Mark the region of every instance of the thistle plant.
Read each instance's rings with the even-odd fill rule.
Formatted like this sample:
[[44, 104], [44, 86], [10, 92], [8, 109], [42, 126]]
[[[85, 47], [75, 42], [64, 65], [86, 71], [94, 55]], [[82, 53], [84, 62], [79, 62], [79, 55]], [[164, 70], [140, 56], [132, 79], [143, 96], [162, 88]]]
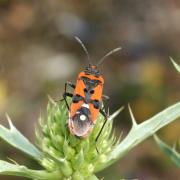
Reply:
[[[154, 135], [154, 138], [156, 142], [162, 151], [173, 161], [176, 166], [180, 168], [180, 151], [179, 153], [176, 149], [176, 142], [173, 147], [171, 147], [164, 142], [156, 135]], [[174, 61], [172, 57], [170, 57], [170, 59], [175, 68], [178, 72], [179, 74], [180, 72], [180, 66]], [[179, 146], [180, 148], [180, 139], [178, 144], [177, 142], [177, 146]]]
[[[173, 147], [171, 147], [164, 142], [156, 135], [154, 135], [154, 138], [156, 142], [165, 154], [173, 161], [176, 166], [180, 168], [180, 154], [176, 149], [176, 145], [175, 143]], [[179, 146], [180, 148], [180, 140], [178, 144]]]
[[93, 130], [87, 138], [80, 139], [70, 134], [67, 126], [68, 116], [68, 111], [64, 102], [59, 102], [57, 103], [50, 99], [47, 108], [47, 116], [40, 116], [39, 120], [39, 124], [35, 130], [37, 143], [36, 146], [34, 145], [15, 128], [8, 116], [7, 117], [10, 127], [10, 129], [3, 127], [5, 126], [0, 125], [0, 138], [7, 142], [15, 148], [30, 156], [38, 162], [42, 166], [41, 170], [35, 170], [19, 164], [13, 161], [11, 162], [0, 160], [0, 174], [7, 175], [21, 176], [30, 178], [36, 180], [80, 180], [86, 179], [93, 180], [98, 179], [95, 174], [100, 171], [106, 168], [124, 156], [137, 145], [139, 144], [147, 138], [155, 134], [158, 130], [179, 118], [180, 116], [180, 102], [178, 102], [149, 119], [140, 124], [137, 124], [130, 107], [128, 106], [132, 121], [132, 127], [128, 134], [125, 138], [121, 139], [121, 136], [116, 138], [113, 128], [113, 121], [123, 108], [121, 108], [111, 115], [110, 115], [106, 124], [97, 142], [95, 140], [104, 122], [104, 117], [100, 114], [99, 114], [96, 125], [94, 126]]

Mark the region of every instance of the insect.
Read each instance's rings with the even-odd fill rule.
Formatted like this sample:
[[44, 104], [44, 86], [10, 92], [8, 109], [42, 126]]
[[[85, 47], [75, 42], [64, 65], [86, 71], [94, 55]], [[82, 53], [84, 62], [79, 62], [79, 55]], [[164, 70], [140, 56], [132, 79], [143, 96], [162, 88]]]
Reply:
[[[102, 106], [103, 102], [102, 104], [103, 99], [107, 99], [110, 97], [103, 95], [104, 78], [98, 69], [98, 66], [110, 55], [120, 50], [121, 48], [119, 47], [115, 49], [114, 49], [108, 53], [102, 58], [100, 60], [97, 64], [98, 65], [92, 65], [89, 54], [86, 48], [79, 38], [75, 36], [75, 39], [79, 42], [87, 56], [88, 65], [84, 70], [79, 73], [77, 79], [76, 84], [74, 84], [70, 82], [66, 82], [65, 85], [65, 90], [63, 96], [63, 98], [69, 111], [69, 117], [68, 124], [69, 130], [71, 134], [81, 138], [86, 138], [92, 130], [96, 122], [98, 114], [100, 113], [104, 116], [105, 120], [103, 125], [96, 139], [97, 140], [106, 122], [108, 117]], [[72, 93], [67, 92], [67, 88], [68, 86], [74, 89], [74, 92]], [[70, 105], [69, 105], [67, 101], [67, 97], [71, 97], [72, 101]]]

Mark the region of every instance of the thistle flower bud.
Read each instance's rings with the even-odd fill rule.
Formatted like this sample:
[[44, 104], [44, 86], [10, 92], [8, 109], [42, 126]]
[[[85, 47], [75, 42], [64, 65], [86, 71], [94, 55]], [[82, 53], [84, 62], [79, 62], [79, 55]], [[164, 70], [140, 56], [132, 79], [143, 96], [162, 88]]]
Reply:
[[97, 122], [93, 130], [88, 137], [84, 139], [80, 139], [70, 134], [67, 124], [68, 120], [68, 111], [66, 107], [64, 102], [56, 103], [51, 101], [48, 105], [47, 110], [48, 114], [46, 120], [41, 117], [40, 124], [40, 129], [39, 127], [36, 133], [39, 144], [39, 146], [44, 153], [43, 161], [40, 163], [49, 171], [55, 171], [59, 170], [59, 172], [64, 179], [67, 178], [75, 180], [88, 179], [97, 179], [94, 174], [99, 166], [105, 166], [108, 154], [115, 146], [116, 141], [112, 133], [112, 121], [108, 121], [96, 143], [96, 139], [101, 129], [104, 122], [104, 117], [101, 115], [98, 116]]

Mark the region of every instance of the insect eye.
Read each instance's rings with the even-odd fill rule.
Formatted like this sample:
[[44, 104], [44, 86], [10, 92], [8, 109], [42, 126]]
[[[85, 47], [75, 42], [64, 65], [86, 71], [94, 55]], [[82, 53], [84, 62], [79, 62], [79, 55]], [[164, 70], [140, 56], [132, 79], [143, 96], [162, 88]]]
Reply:
[[90, 94], [94, 94], [94, 90], [90, 90]]
[[87, 93], [87, 89], [85, 88], [84, 87], [84, 92]]

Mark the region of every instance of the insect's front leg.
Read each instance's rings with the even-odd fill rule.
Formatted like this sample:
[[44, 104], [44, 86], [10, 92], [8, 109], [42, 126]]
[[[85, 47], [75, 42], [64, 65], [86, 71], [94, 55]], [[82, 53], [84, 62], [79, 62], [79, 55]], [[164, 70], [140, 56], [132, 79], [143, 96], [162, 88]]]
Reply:
[[74, 94], [67, 92], [67, 86], [71, 87], [71, 88], [75, 89], [76, 86], [74, 84], [70, 82], [66, 82], [65, 85], [64, 89], [63, 100], [65, 100], [66, 105], [69, 111], [70, 109], [67, 101], [67, 97], [71, 97], [72, 99], [73, 95]]
[[69, 105], [67, 101], [67, 97], [71, 97], [72, 99], [73, 95], [73, 94], [66, 92], [64, 92], [63, 95], [63, 99], [61, 100], [64, 100], [68, 109], [69, 110], [70, 110]]
[[65, 83], [65, 87], [64, 91], [66, 92], [67, 90], [67, 86], [71, 87], [71, 88], [75, 89], [76, 85], [71, 82], [67, 82]]

